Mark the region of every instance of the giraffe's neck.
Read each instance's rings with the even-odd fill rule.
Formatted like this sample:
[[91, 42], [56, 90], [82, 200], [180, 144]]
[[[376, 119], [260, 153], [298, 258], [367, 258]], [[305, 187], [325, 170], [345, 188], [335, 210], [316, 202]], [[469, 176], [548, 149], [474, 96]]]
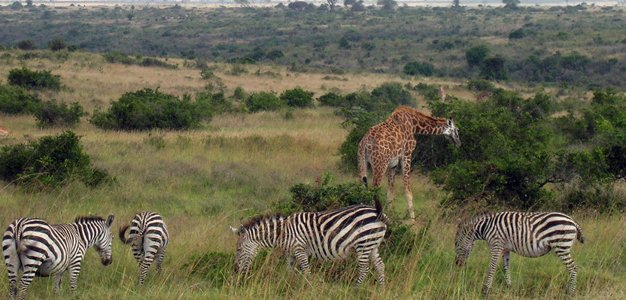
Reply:
[[428, 135], [439, 135], [443, 134], [446, 124], [446, 119], [423, 118], [419, 118], [415, 123], [415, 131], [414, 129], [415, 134]]

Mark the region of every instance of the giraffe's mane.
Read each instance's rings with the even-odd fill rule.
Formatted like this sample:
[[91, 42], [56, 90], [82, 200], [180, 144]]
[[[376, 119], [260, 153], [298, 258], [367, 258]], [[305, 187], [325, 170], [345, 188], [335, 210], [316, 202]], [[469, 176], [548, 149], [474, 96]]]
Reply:
[[74, 223], [78, 223], [82, 222], [82, 223], [94, 221], [100, 221], [104, 222], [104, 220], [102, 217], [93, 215], [89, 215], [91, 216], [80, 216], [75, 218]]
[[272, 213], [274, 214], [264, 214], [255, 216], [243, 224], [241, 225], [241, 229], [249, 229], [259, 224], [263, 221], [265, 220], [278, 219], [284, 219], [285, 217], [284, 215], [276, 213]]
[[441, 118], [433, 117], [429, 115], [427, 115], [416, 109], [406, 106], [403, 105], [398, 107], [392, 112], [392, 116], [396, 114], [400, 114], [404, 113], [409, 114], [418, 118], [425, 119], [428, 121], [433, 122], [439, 122], [447, 120], [445, 118]]

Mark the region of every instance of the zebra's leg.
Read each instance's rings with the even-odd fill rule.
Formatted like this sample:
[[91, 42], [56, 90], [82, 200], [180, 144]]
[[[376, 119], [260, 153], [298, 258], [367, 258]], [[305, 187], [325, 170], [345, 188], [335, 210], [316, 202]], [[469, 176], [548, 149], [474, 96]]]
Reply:
[[491, 257], [489, 266], [488, 275], [486, 279], [483, 287], [483, 291], [482, 291], [485, 296], [488, 295], [490, 288], [492, 284], [494, 275], [497, 268], [499, 258], [502, 256], [503, 248], [502, 246], [496, 245], [492, 245], [494, 246], [490, 246], [490, 253]]
[[302, 246], [296, 246], [293, 251], [293, 255], [298, 262], [302, 271], [305, 275], [310, 275], [311, 273], [309, 264], [308, 260], [308, 256], [306, 252]]
[[570, 248], [563, 248], [557, 247], [555, 251], [557, 256], [561, 259], [564, 264], [569, 272], [568, 288], [567, 293], [571, 295], [575, 294], [576, 285], [577, 267], [574, 261], [571, 256]]
[[162, 246], [157, 253], [156, 266], [156, 272], [160, 274], [162, 270], [162, 263], [164, 259], [164, 254], [165, 250]]
[[62, 278], [65, 273], [66, 272], [60, 272], [55, 275], [55, 289], [54, 289], [57, 294], [60, 291]]
[[384, 272], [385, 267], [384, 263], [378, 252], [378, 248], [375, 248], [371, 251], [370, 256], [370, 260], [374, 267], [377, 273], [377, 283], [382, 286], [385, 282], [385, 270]]
[[357, 248], [356, 253], [357, 251], [358, 267], [358, 275], [356, 284], [361, 285], [365, 279], [367, 275], [369, 270], [370, 264], [369, 260], [370, 260], [371, 251], [365, 251], [367, 250], [361, 248]]
[[504, 250], [503, 254], [503, 258], [504, 264], [503, 263], [505, 274], [506, 284], [509, 289], [511, 286], [511, 280], [509, 263], [510, 257], [510, 251], [508, 250]]
[[82, 256], [80, 256], [76, 258], [70, 263], [69, 269], [70, 277], [69, 282], [70, 280], [70, 288], [72, 291], [76, 290], [78, 281], [78, 278], [80, 274], [80, 269], [82, 260]]
[[143, 254], [143, 259], [140, 264], [139, 279], [138, 283], [139, 285], [143, 285], [145, 280], [146, 275], [150, 266], [154, 262], [156, 253], [155, 253], [151, 251], [144, 251], [147, 250], [153, 250], [150, 248], [146, 249], [144, 249]]
[[15, 299], [17, 292], [17, 282], [19, 271], [21, 265], [19, 257], [16, 252], [13, 252], [9, 254], [5, 254], [5, 264], [7, 269], [7, 273], [9, 282], [9, 290], [11, 299]]
[[413, 206], [413, 195], [411, 190], [410, 179], [410, 173], [411, 169], [410, 162], [411, 164], [412, 151], [415, 147], [414, 143], [410, 151], [405, 152], [402, 163], [403, 180], [405, 191], [405, 195], [407, 203], [407, 207], [409, 214], [409, 216], [414, 223], [415, 221], [415, 214]]
[[20, 254], [20, 260], [22, 263], [23, 273], [18, 285], [16, 295], [16, 299], [24, 299], [27, 290], [32, 281], [36, 275], [37, 271], [45, 259], [45, 257], [40, 253], [32, 251], [25, 251]]
[[139, 264], [142, 262], [143, 258], [143, 252], [142, 245], [134, 243], [132, 246], [132, 252], [134, 257], [138, 264]]

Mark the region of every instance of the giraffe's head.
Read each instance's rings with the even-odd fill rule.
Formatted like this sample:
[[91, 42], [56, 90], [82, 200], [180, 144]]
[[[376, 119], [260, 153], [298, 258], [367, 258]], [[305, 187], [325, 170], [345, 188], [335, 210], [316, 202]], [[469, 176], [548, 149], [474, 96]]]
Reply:
[[457, 147], [461, 147], [461, 142], [459, 136], [458, 129], [455, 125], [453, 120], [451, 119], [447, 119], [446, 122], [445, 126], [442, 133], [446, 138], [450, 139], [454, 142]]

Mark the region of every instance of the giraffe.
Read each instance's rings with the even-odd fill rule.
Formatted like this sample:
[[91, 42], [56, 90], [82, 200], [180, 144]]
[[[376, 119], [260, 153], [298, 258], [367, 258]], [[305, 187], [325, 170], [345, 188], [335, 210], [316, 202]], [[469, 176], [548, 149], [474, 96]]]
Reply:
[[441, 102], [445, 102], [447, 95], [445, 91], [443, 86], [440, 85], [439, 88], [439, 95]]
[[359, 143], [357, 156], [358, 160], [359, 177], [367, 187], [367, 165], [372, 166], [373, 186], [379, 187], [386, 172], [388, 181], [387, 198], [388, 203], [392, 203], [394, 196], [393, 191], [394, 179], [396, 172], [396, 167], [400, 166], [402, 170], [404, 187], [410, 217], [415, 223], [415, 214], [413, 208], [413, 197], [410, 188], [410, 165], [413, 151], [417, 145], [415, 134], [432, 135], [443, 135], [450, 139], [460, 148], [461, 142], [458, 134], [458, 130], [452, 119], [436, 118], [426, 115], [412, 108], [405, 106], [400, 106], [394, 110], [387, 120], [370, 128]]
[[8, 136], [10, 132], [7, 128], [1, 127], [0, 128], [0, 137], [5, 138], [3, 137], [8, 137]]

